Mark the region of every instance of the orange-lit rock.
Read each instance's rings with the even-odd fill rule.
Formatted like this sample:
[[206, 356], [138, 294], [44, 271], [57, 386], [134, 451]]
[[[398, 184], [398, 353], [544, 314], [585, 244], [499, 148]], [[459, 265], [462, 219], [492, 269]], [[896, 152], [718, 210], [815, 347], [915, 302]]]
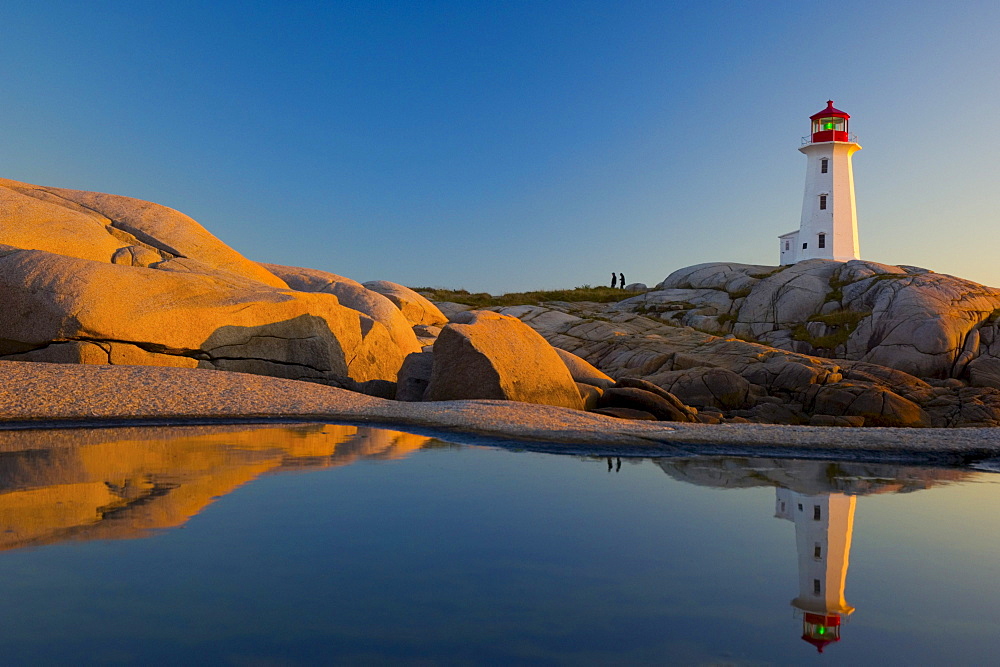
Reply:
[[269, 264], [262, 265], [286, 282], [291, 289], [302, 292], [325, 293], [334, 294], [343, 306], [356, 310], [370, 317], [384, 326], [404, 356], [422, 349], [409, 321], [395, 304], [383, 295], [368, 289], [356, 281], [334, 274], [318, 270]]
[[421, 349], [404, 316], [388, 300], [359, 286], [346, 295], [353, 305], [342, 305], [333, 294], [290, 289], [282, 279], [231, 249], [189, 217], [160, 205], [125, 197], [38, 186], [0, 179], [0, 297], [5, 305], [5, 317], [0, 320], [0, 358], [14, 360], [197, 367], [237, 371], [353, 386], [345, 377], [360, 382], [379, 380], [394, 381], [405, 354]]
[[444, 327], [433, 348], [433, 369], [424, 399], [434, 401], [464, 399], [502, 399], [582, 409], [583, 401], [569, 370], [555, 350], [536, 332], [515, 318], [486, 311], [463, 313], [465, 323], [452, 323]]
[[[10, 314], [0, 322], [0, 352], [10, 359], [89, 362], [88, 349], [102, 363], [138, 361], [158, 365], [188, 365], [318, 381], [348, 376], [360, 381], [375, 379], [395, 380], [403, 355], [382, 325], [354, 310], [342, 307], [333, 295], [294, 292], [244, 280], [230, 281], [220, 277], [115, 265], [32, 250], [18, 250], [0, 255], [0, 290]], [[104, 359], [84, 344], [93, 344], [108, 352]], [[75, 360], [67, 349], [81, 351]]]
[[418, 293], [404, 286], [384, 280], [365, 282], [365, 287], [385, 296], [396, 305], [413, 325], [444, 325], [448, 320], [437, 306]]
[[222, 271], [274, 287], [286, 287], [281, 280], [223, 243], [190, 217], [164, 206], [123, 196], [39, 186], [0, 178], [0, 244], [19, 248], [43, 250], [57, 254], [109, 263], [121, 249], [138, 248], [146, 252], [131, 250], [130, 255], [143, 257], [143, 263], [176, 258], [188, 258]]

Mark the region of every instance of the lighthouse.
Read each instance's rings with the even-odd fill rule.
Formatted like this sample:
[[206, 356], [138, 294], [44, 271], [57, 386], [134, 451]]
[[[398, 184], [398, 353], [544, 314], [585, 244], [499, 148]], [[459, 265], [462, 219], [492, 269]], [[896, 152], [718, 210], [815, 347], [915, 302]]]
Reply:
[[813, 258], [847, 261], [860, 258], [852, 159], [852, 155], [861, 148], [848, 126], [850, 115], [835, 108], [832, 100], [828, 100], [826, 108], [810, 117], [812, 134], [803, 138], [799, 150], [807, 156], [806, 176], [800, 228], [779, 237], [780, 249], [780, 264], [785, 265]]

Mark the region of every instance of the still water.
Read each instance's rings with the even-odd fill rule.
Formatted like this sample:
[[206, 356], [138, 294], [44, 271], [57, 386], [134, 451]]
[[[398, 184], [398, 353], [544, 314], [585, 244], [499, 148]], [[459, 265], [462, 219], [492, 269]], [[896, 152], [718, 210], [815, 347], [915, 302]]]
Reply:
[[995, 664], [1000, 642], [1000, 484], [993, 473], [943, 468], [768, 459], [703, 457], [640, 459], [566, 456], [451, 444], [437, 439], [392, 431], [331, 425], [0, 432], [0, 662], [10, 663], [309, 664], [324, 663]]

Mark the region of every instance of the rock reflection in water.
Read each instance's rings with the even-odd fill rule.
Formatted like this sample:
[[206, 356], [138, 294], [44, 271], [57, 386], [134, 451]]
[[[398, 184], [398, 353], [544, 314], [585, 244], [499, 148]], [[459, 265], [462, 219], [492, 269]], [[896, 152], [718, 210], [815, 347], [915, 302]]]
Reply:
[[153, 530], [180, 526], [216, 499], [265, 473], [346, 465], [362, 459], [394, 459], [439, 441], [423, 436], [366, 427], [309, 424], [277, 427], [255, 426], [86, 429], [82, 430], [0, 431], [0, 549], [4, 550], [71, 540], [141, 538]]
[[822, 652], [829, 644], [839, 641], [842, 621], [856, 610], [846, 602], [845, 591], [857, 496], [886, 493], [904, 493], [927, 489], [937, 484], [961, 481], [972, 476], [966, 471], [879, 464], [799, 460], [694, 457], [681, 459], [661, 459], [656, 462], [662, 470], [677, 480], [698, 485], [727, 489], [772, 486], [776, 488], [775, 517], [795, 523], [798, 564], [799, 595], [790, 602], [802, 619], [802, 639]]

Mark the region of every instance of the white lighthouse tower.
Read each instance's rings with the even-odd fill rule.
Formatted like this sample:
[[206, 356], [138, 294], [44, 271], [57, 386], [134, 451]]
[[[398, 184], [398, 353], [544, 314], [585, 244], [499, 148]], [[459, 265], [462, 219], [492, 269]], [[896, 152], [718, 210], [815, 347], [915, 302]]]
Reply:
[[835, 108], [831, 99], [827, 108], [811, 116], [811, 134], [803, 139], [803, 144], [799, 150], [807, 156], [807, 170], [800, 228], [779, 237], [780, 249], [780, 264], [785, 265], [808, 259], [818, 258], [844, 261], [860, 259], [852, 159], [852, 155], [862, 148], [848, 131], [849, 114]]

